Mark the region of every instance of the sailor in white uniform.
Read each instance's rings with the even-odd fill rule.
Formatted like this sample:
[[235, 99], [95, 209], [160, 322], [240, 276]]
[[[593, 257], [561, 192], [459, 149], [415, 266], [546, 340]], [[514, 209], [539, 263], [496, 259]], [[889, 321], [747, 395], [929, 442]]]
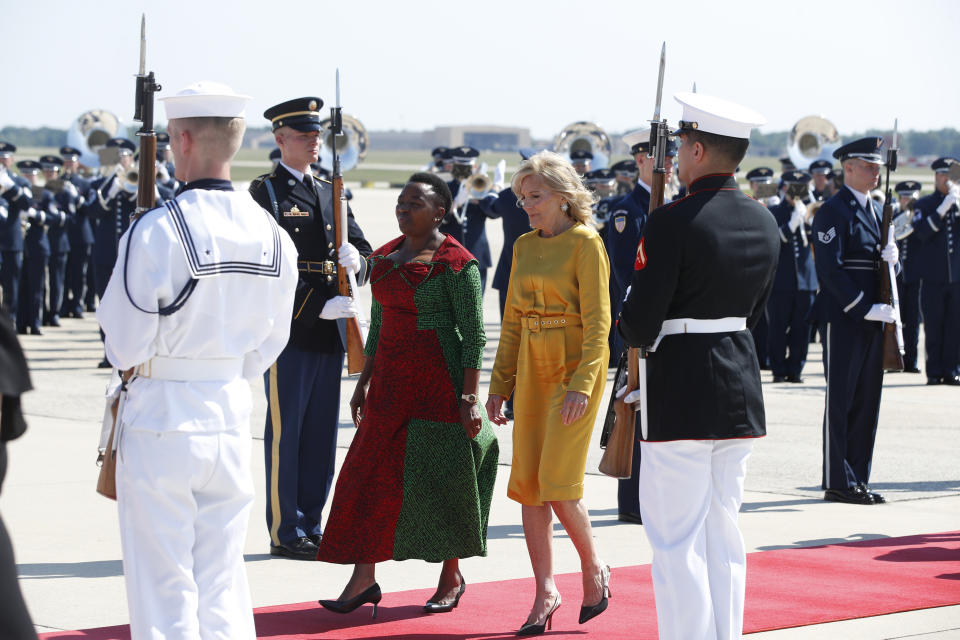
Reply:
[[120, 240], [117, 262], [97, 312], [109, 361], [122, 372], [132, 369], [118, 412], [117, 492], [124, 568], [133, 639], [253, 639], [256, 635], [242, 552], [254, 493], [250, 467], [251, 380], [261, 377], [287, 343], [297, 276], [296, 249], [288, 236], [246, 191], [232, 191], [229, 167], [245, 129], [244, 108], [249, 99], [218, 83], [200, 82], [162, 100], [165, 104], [178, 177], [185, 185], [179, 196], [139, 218]]

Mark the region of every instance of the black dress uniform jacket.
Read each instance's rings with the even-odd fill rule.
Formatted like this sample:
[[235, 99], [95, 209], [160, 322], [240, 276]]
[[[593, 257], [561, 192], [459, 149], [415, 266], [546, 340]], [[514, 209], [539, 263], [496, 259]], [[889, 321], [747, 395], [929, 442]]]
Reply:
[[[731, 174], [703, 176], [690, 185], [689, 195], [652, 212], [645, 227], [643, 240], [638, 250], [631, 292], [623, 307], [617, 327], [629, 346], [653, 345], [665, 319], [680, 318], [709, 319], [746, 316], [748, 327], [753, 326], [763, 313], [772, 286], [779, 253], [779, 235], [775, 219], [765, 207], [742, 193]], [[648, 398], [648, 441], [753, 437], [765, 435], [765, 419], [758, 362], [749, 330], [723, 333], [693, 333], [666, 336], [647, 360]]]
[[[298, 252], [299, 278], [295, 298], [290, 340], [292, 344], [305, 351], [332, 353], [343, 349], [336, 321], [320, 320], [319, 315], [328, 299], [339, 295], [336, 270], [339, 266], [336, 246], [332, 183], [309, 175], [316, 188], [315, 193], [306, 182], [298, 180], [279, 163], [273, 173], [260, 176], [251, 183], [249, 191], [256, 202], [273, 215], [293, 240]], [[366, 258], [372, 253], [372, 248], [365, 238], [348, 206], [348, 241], [357, 248], [364, 261], [357, 279], [358, 285], [366, 281], [368, 274]], [[331, 273], [323, 273], [323, 262], [333, 263]], [[267, 187], [267, 181], [273, 186], [273, 196]]]

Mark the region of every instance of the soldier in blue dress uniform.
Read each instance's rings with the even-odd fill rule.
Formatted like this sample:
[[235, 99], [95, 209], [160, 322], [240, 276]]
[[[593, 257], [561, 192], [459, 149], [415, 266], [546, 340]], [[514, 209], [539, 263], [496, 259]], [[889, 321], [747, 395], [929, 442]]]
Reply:
[[257, 177], [250, 185], [251, 196], [285, 228], [297, 247], [299, 275], [289, 343], [265, 375], [268, 408], [264, 438], [267, 496], [266, 521], [270, 537], [270, 555], [314, 561], [322, 533], [321, 516], [334, 476], [344, 346], [337, 320], [356, 315], [356, 302], [338, 293], [337, 269], [354, 270], [359, 285], [368, 280], [367, 257], [373, 251], [347, 206], [347, 241], [337, 254], [331, 182], [313, 176], [309, 165], [319, 159], [322, 99], [313, 96], [285, 101], [266, 110], [263, 116], [270, 122], [282, 156], [273, 172]]
[[812, 177], [804, 171], [790, 171], [782, 174], [787, 190], [783, 201], [771, 209], [779, 227], [780, 253], [777, 271], [767, 307], [769, 357], [774, 382], [802, 383], [801, 375], [807, 354], [810, 334], [809, 316], [818, 286], [813, 257], [810, 250], [812, 229], [806, 218], [806, 205], [804, 201]]
[[65, 287], [60, 313], [62, 317], [82, 318], [83, 307], [89, 258], [94, 239], [93, 230], [87, 215], [85, 200], [90, 188], [90, 181], [78, 175], [80, 151], [70, 146], [64, 146], [59, 149], [63, 164], [64, 194], [61, 198], [61, 209], [65, 209], [72, 213], [67, 222], [67, 232], [70, 248], [66, 266]]
[[902, 215], [905, 220], [903, 235], [898, 235], [898, 245], [901, 270], [897, 278], [897, 285], [904, 343], [904, 371], [910, 373], [921, 373], [918, 364], [918, 350], [919, 326], [921, 321], [920, 306], [920, 280], [919, 265], [921, 240], [919, 234], [915, 234], [911, 223], [914, 215], [916, 202], [922, 185], [917, 181], [910, 180], [897, 183], [895, 189], [898, 196], [896, 222]]
[[[440, 224], [439, 229], [442, 233], [453, 236], [457, 241], [466, 246], [465, 233], [467, 222], [467, 213], [465, 206], [469, 209], [469, 203], [462, 201], [467, 193], [460, 194], [461, 184], [469, 179], [472, 175], [479, 152], [470, 147], [447, 149], [443, 154], [444, 167], [449, 166], [452, 179], [447, 183], [455, 200], [452, 209]], [[459, 160], [456, 159], [455, 155], [459, 155]], [[458, 194], [461, 201], [457, 202]]]
[[951, 167], [960, 161], [952, 157], [940, 157], [930, 165], [934, 172], [934, 193], [917, 200], [912, 225], [922, 244], [919, 248], [921, 288], [920, 301], [925, 331], [926, 367], [927, 385], [945, 384], [960, 387], [960, 211], [957, 206], [960, 201], [960, 186], [951, 182], [948, 175]]
[[[778, 205], [782, 199], [777, 195], [763, 197], [759, 193], [761, 185], [772, 184], [774, 173], [772, 168], [761, 166], [753, 169], [745, 175], [751, 188], [753, 198], [768, 207], [772, 207]], [[754, 340], [755, 348], [761, 370], [770, 370], [769, 343], [769, 331], [767, 317], [764, 313], [750, 330]]]
[[[43, 308], [42, 322], [44, 326], [60, 327], [60, 310], [63, 300], [66, 278], [66, 266], [71, 248], [68, 234], [68, 230], [76, 214], [76, 199], [78, 195], [72, 183], [61, 178], [62, 158], [52, 155], [44, 155], [39, 158], [41, 169], [47, 184], [47, 190], [51, 192], [56, 205], [57, 215], [49, 217], [46, 221], [47, 234], [50, 250], [47, 272], [48, 289]], [[56, 185], [56, 190], [50, 190], [50, 185]]]
[[845, 186], [822, 205], [813, 221], [816, 272], [821, 288], [817, 302], [825, 320], [824, 366], [827, 382], [827, 389], [823, 433], [824, 444], [822, 485], [825, 500], [867, 505], [885, 502], [884, 497], [868, 488], [881, 397], [883, 374], [882, 342], [883, 324], [895, 322], [895, 311], [890, 305], [877, 303], [879, 271], [888, 267], [883, 262], [898, 265], [897, 244], [881, 239], [881, 211], [868, 193], [877, 186], [882, 162], [882, 138], [866, 137], [836, 148], [833, 155], [842, 163]]
[[17, 163], [17, 168], [33, 189], [33, 206], [27, 216], [28, 226], [24, 236], [24, 258], [20, 284], [20, 296], [18, 301], [17, 320], [18, 329], [21, 334], [29, 332], [35, 335], [42, 335], [41, 329], [44, 285], [44, 277], [50, 253], [50, 247], [46, 228], [48, 223], [55, 224], [60, 220], [61, 215], [52, 193], [48, 190], [33, 186], [40, 173], [40, 164], [33, 160], [24, 160]]
[[[476, 160], [480, 152], [471, 147], [463, 146], [451, 148], [454, 165], [453, 180], [448, 183], [454, 202], [453, 210], [446, 217], [439, 227], [442, 232], [446, 233], [450, 232], [477, 260], [480, 271], [481, 287], [481, 295], [485, 290], [488, 271], [493, 264], [486, 232], [486, 222], [490, 217], [479, 203], [488, 194], [471, 192], [469, 182], [475, 171]], [[456, 217], [459, 216], [462, 229], [462, 238], [457, 238]]]
[[33, 204], [30, 184], [21, 176], [11, 173], [14, 163], [15, 145], [7, 142], [0, 142], [0, 196], [7, 202], [7, 216], [0, 220], [0, 286], [3, 292], [3, 308], [13, 319], [18, 315], [20, 282], [22, 271], [24, 244], [22, 223]]
[[813, 200], [817, 201], [824, 200], [833, 195], [833, 163], [824, 159], [820, 159], [812, 162], [809, 166], [809, 171], [813, 180], [811, 193]]

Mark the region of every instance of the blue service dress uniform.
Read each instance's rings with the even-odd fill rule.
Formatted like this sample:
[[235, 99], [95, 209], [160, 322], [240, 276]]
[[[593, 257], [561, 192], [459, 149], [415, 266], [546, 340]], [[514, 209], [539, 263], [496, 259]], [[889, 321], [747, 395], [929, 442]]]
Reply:
[[[488, 270], [492, 265], [492, 259], [486, 232], [486, 220], [492, 217], [479, 205], [479, 201], [467, 203], [465, 218], [463, 222], [463, 246], [477, 259], [480, 272], [481, 288], [481, 296], [485, 290]], [[458, 193], [463, 184], [457, 180], [449, 183], [452, 197], [456, 199]]]
[[51, 192], [44, 189], [39, 196], [34, 198], [36, 215], [30, 218], [24, 238], [24, 259], [20, 285], [20, 294], [17, 327], [22, 331], [29, 329], [35, 333], [40, 333], [44, 295], [44, 278], [51, 250], [47, 232], [47, 224], [58, 225], [62, 216]]
[[24, 241], [20, 214], [33, 206], [31, 186], [22, 176], [10, 175], [16, 186], [0, 194], [7, 203], [8, 216], [0, 220], [0, 286], [3, 292], [3, 307], [12, 319], [17, 317], [19, 306], [19, 292], [23, 261]]
[[882, 357], [882, 323], [863, 319], [865, 315], [878, 300], [878, 270], [887, 266], [881, 261], [880, 211], [869, 195], [862, 207], [850, 189], [845, 186], [821, 206], [813, 222], [816, 273], [821, 287], [817, 303], [825, 323], [824, 368], [827, 381], [826, 403], [824, 420], [822, 488], [847, 491], [868, 485], [877, 426], [883, 378]]
[[53, 196], [59, 215], [47, 220], [47, 233], [50, 246], [50, 256], [48, 262], [48, 284], [47, 299], [43, 309], [43, 325], [59, 326], [59, 316], [64, 297], [67, 264], [71, 246], [69, 238], [69, 230], [76, 216], [76, 200], [78, 195], [72, 183], [64, 182], [63, 188]]
[[60, 312], [62, 316], [72, 315], [79, 318], [82, 314], [87, 276], [87, 270], [94, 239], [93, 228], [90, 221], [86, 205], [86, 197], [90, 189], [90, 182], [79, 176], [72, 174], [66, 177], [76, 190], [77, 195], [73, 202], [74, 214], [68, 221], [67, 232], [70, 244], [70, 252], [67, 260], [65, 290]]
[[[318, 318], [325, 302], [339, 294], [336, 270], [340, 268], [336, 251], [332, 184], [308, 174], [301, 181], [279, 163], [273, 173], [258, 177], [250, 184], [250, 193], [260, 206], [272, 214], [293, 240], [299, 253], [298, 264], [299, 275], [289, 343], [265, 375], [268, 407], [264, 437], [265, 467], [267, 486], [266, 522], [273, 546], [289, 545], [304, 537], [322, 535], [321, 516], [334, 477], [336, 441], [344, 348], [337, 322]], [[368, 279], [366, 258], [373, 252], [348, 207], [348, 240], [365, 260], [356, 280], [360, 285]]]
[[[465, 234], [466, 222], [465, 214], [462, 219], [458, 218], [460, 211], [450, 210], [445, 216], [437, 228], [444, 234], [452, 236], [461, 244], [466, 246]], [[460, 182], [457, 180], [450, 180], [447, 184], [454, 199], [458, 193]], [[457, 209], [455, 206], [451, 209]]]
[[920, 294], [921, 288], [920, 273], [921, 247], [922, 241], [919, 234], [913, 233], [898, 241], [899, 258], [901, 266], [901, 270], [897, 278], [897, 283], [904, 344], [904, 365], [906, 371], [918, 371], [918, 352], [919, 326], [921, 321], [920, 304]]
[[960, 211], [955, 203], [942, 218], [937, 210], [947, 194], [935, 192], [917, 200], [913, 222], [914, 234], [920, 238], [919, 257], [919, 274], [922, 282], [920, 300], [925, 332], [925, 348], [927, 356], [925, 370], [929, 382], [946, 381], [953, 384], [960, 373]]
[[780, 252], [778, 266], [767, 308], [769, 359], [773, 377], [785, 377], [795, 381], [800, 379], [808, 350], [810, 331], [810, 313], [818, 286], [814, 261], [810, 248], [812, 237], [812, 227], [804, 221], [794, 232], [790, 230], [789, 223], [794, 207], [785, 200], [771, 209], [779, 228]]
[[529, 224], [529, 219], [526, 213], [518, 204], [518, 199], [512, 188], [507, 187], [498, 194], [491, 194], [480, 201], [479, 205], [488, 218], [500, 218], [503, 226], [503, 247], [496, 266], [491, 287], [498, 290], [500, 316], [502, 320], [505, 307], [507, 291], [512, 267], [512, 255], [514, 242], [522, 235], [532, 230]]

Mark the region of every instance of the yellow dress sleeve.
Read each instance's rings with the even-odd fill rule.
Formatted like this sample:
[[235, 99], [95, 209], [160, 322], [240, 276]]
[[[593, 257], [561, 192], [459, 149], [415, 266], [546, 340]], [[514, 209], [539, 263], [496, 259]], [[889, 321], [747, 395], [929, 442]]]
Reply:
[[609, 354], [608, 338], [611, 321], [611, 312], [609, 296], [609, 282], [610, 272], [609, 261], [601, 239], [596, 233], [581, 242], [574, 267], [579, 293], [581, 320], [583, 331], [583, 343], [581, 360], [571, 379], [567, 389], [589, 395], [594, 391], [598, 375], [605, 375]]
[[515, 282], [522, 266], [518, 264], [518, 243], [514, 243], [512, 260], [511, 273], [508, 283], [508, 288], [497, 353], [491, 376], [489, 393], [509, 397], [515, 388], [521, 330], [518, 303], [514, 300], [515, 290]]

